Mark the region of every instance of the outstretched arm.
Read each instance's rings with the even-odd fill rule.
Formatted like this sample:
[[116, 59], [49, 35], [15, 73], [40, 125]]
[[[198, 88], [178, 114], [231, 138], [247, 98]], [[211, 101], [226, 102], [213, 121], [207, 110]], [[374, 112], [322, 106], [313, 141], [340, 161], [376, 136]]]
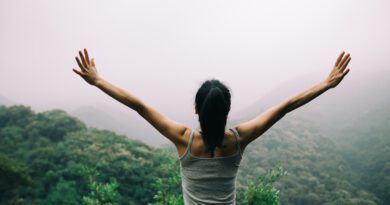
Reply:
[[163, 135], [166, 137], [176, 145], [180, 144], [184, 142], [183, 136], [188, 128], [185, 126], [170, 119], [166, 117], [160, 113], [155, 109], [149, 105], [148, 105], [132, 94], [116, 86], [105, 80], [99, 76], [96, 68], [95, 63], [93, 58], [90, 60], [86, 49], [84, 49], [84, 54], [79, 50], [79, 57], [76, 57], [76, 60], [81, 70], [73, 69], [73, 71], [82, 77], [86, 81], [90, 84], [97, 87], [104, 92], [110, 96], [128, 107], [129, 107], [137, 112]]
[[241, 144], [243, 149], [251, 142], [263, 134], [267, 130], [284, 116], [291, 111], [309, 102], [331, 88], [333, 88], [337, 86], [347, 74], [349, 71], [349, 67], [347, 70], [347, 66], [351, 59], [350, 54], [344, 55], [344, 52], [342, 52], [337, 59], [335, 64], [331, 72], [327, 78], [323, 81], [304, 91], [294, 96], [288, 98], [279, 104], [275, 106], [270, 108], [263, 113], [257, 117], [247, 122], [239, 124], [235, 127], [240, 134], [241, 138]]

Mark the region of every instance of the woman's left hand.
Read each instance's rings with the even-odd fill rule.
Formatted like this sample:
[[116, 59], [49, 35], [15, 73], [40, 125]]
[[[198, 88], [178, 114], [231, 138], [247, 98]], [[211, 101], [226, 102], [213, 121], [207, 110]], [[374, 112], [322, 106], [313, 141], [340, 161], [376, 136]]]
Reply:
[[350, 55], [349, 53], [345, 55], [344, 56], [345, 52], [342, 52], [339, 56], [331, 72], [326, 80], [326, 83], [329, 88], [333, 88], [337, 86], [348, 73], [351, 70], [348, 68], [347, 67], [351, 59]]
[[[81, 70], [73, 69], [73, 71], [79, 75], [86, 81], [90, 84], [92, 85], [96, 85], [97, 82], [100, 78], [97, 71], [93, 57], [90, 61], [89, 56], [87, 50], [88, 49], [84, 49], [84, 56], [81, 50], [79, 53], [79, 57], [76, 57], [75, 58]], [[79, 58], [80, 57], [81, 58], [81, 62]]]

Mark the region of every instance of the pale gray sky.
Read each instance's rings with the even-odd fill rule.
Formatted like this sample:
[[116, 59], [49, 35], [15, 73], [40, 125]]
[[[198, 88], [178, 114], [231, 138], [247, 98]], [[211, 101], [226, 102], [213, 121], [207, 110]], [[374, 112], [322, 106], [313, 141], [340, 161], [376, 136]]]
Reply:
[[193, 113], [192, 107], [195, 93], [202, 81], [211, 77], [216, 77], [229, 85], [233, 91], [232, 111], [245, 107], [281, 83], [295, 77], [316, 72], [323, 73], [325, 79], [341, 49], [352, 52], [351, 73], [379, 68], [389, 68], [390, 40], [390, 0], [336, 0], [318, 1], [314, 0], [296, 1], [283, 0], [265, 1], [238, 1], [216, 0], [211, 1], [155, 0], [118, 0], [114, 1], [80, 0], [55, 1], [51, 0], [0, 0], [0, 94], [18, 103], [27, 104], [38, 110], [53, 108], [72, 109], [82, 106], [103, 104], [113, 106], [120, 106], [96, 89], [88, 85], [70, 70], [77, 65], [74, 60], [78, 50], [86, 47], [95, 59], [98, 70], [104, 78], [128, 90], [177, 120]]

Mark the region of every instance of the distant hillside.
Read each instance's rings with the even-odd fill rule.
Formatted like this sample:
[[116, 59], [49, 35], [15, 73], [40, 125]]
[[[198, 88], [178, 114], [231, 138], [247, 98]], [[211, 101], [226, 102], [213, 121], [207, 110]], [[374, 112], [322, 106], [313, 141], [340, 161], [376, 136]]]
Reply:
[[379, 107], [371, 110], [360, 117], [355, 119], [338, 134], [338, 142], [342, 148], [342, 154], [355, 174], [349, 175], [350, 181], [357, 186], [362, 187], [376, 194], [379, 198], [383, 200], [384, 204], [390, 204], [390, 109], [383, 109], [383, 107]]
[[120, 121], [119, 120], [116, 116], [109, 112], [103, 110], [103, 109], [95, 107], [96, 106], [90, 105], [92, 106], [83, 106], [71, 111], [71, 114], [75, 116], [81, 120], [89, 126], [94, 127], [96, 127], [102, 129], [107, 129], [119, 132], [122, 132], [119, 130], [125, 130], [125, 127], [131, 125], [130, 120], [126, 122]]
[[[345, 181], [340, 183], [346, 185], [341, 189], [350, 190], [346, 197], [353, 197], [350, 192], [359, 193], [359, 189], [374, 193], [382, 202], [378, 204], [390, 204], [390, 198], [390, 139], [390, 97], [387, 93], [390, 86], [389, 71], [383, 70], [382, 72], [368, 73], [351, 73], [349, 78], [342, 82], [339, 87], [329, 91], [303, 107], [288, 114], [282, 122], [278, 122], [275, 126], [251, 146], [256, 148], [255, 154], [248, 148], [248, 155], [259, 158], [263, 161], [251, 165], [247, 172], [272, 162], [266, 160], [275, 160], [279, 159], [292, 168], [296, 166], [310, 167], [315, 165], [306, 164], [315, 156], [313, 162], [321, 164], [323, 160], [330, 162], [327, 166], [316, 167], [321, 170], [326, 170], [327, 178], [315, 176], [317, 184], [324, 184], [334, 176], [334, 180], [341, 176]], [[248, 107], [236, 113], [236, 121], [242, 121], [250, 119], [272, 106], [280, 102], [286, 98], [313, 85], [320, 77], [314, 74], [311, 76], [307, 76], [286, 83], [260, 99]], [[280, 149], [276, 151], [263, 148], [270, 142]], [[306, 150], [309, 150], [304, 158], [294, 156]], [[314, 145], [317, 149], [306, 147], [310, 144]], [[310, 175], [317, 172], [313, 168]], [[295, 158], [302, 159], [295, 163]], [[290, 140], [291, 135], [296, 137]], [[341, 164], [342, 171], [338, 170]], [[299, 178], [295, 173], [293, 177]], [[292, 134], [290, 130], [295, 130]]]
[[258, 173], [265, 173], [265, 171], [280, 164], [289, 172], [288, 176], [283, 178], [279, 184], [281, 192], [281, 204], [292, 205], [298, 204], [302, 205], [323, 204], [381, 204], [380, 200], [367, 189], [357, 186], [352, 182], [348, 178], [353, 172], [341, 152], [342, 148], [328, 138], [323, 137], [319, 131], [312, 127], [312, 123], [295, 116], [288, 116], [254, 142], [247, 147], [244, 154], [245, 156], [242, 162], [238, 179], [242, 185], [254, 180]]
[[[325, 137], [334, 138], [338, 137], [343, 128], [354, 125], [356, 119], [361, 119], [365, 114], [379, 110], [385, 111], [390, 109], [390, 95], [387, 94], [390, 87], [390, 71], [383, 69], [375, 72], [366, 71], [358, 72], [352, 71], [340, 85], [334, 89], [330, 90], [308, 104], [292, 112], [302, 118], [312, 122], [319, 128]], [[294, 79], [281, 85], [269, 93], [257, 100], [251, 105], [231, 115], [236, 117], [233, 120], [240, 121], [249, 119], [261, 113], [266, 109], [279, 103], [288, 97], [296, 94], [310, 87], [324, 79], [324, 77], [314, 73], [313, 74]]]
[[107, 106], [97, 107], [99, 106], [91, 105], [89, 106], [83, 106], [76, 109], [70, 111], [70, 113], [80, 119], [89, 126], [98, 128], [111, 130], [121, 134], [127, 135], [131, 139], [135, 139], [140, 140], [148, 145], [157, 147], [162, 144], [169, 142], [167, 139], [161, 137], [161, 134], [156, 130], [134, 111], [127, 108], [121, 105], [115, 108]]

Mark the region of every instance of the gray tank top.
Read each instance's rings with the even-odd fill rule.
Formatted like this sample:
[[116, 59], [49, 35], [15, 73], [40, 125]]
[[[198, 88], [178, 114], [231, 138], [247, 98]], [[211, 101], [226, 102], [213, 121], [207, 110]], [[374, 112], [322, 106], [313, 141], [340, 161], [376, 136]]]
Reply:
[[205, 158], [194, 156], [190, 153], [190, 150], [194, 134], [194, 130], [192, 130], [187, 148], [184, 154], [179, 158], [180, 164], [180, 171], [181, 175], [183, 196], [185, 205], [213, 204], [236, 205], [236, 194], [235, 189], [236, 177], [242, 156], [242, 152], [239, 143], [239, 134], [235, 128], [230, 128], [236, 137], [237, 145], [237, 152], [232, 155], [223, 157]]

